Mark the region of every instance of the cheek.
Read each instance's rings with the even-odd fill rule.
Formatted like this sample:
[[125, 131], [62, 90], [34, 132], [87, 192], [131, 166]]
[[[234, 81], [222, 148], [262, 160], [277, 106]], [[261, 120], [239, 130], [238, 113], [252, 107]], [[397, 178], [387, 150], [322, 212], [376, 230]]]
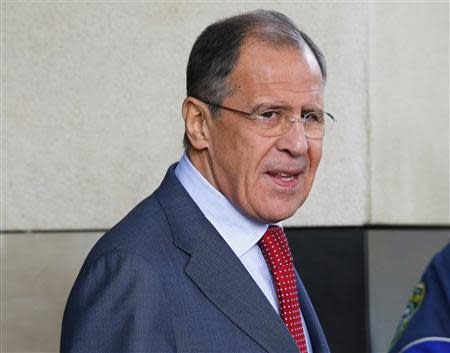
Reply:
[[235, 190], [238, 184], [243, 183], [247, 176], [248, 171], [252, 164], [253, 147], [248, 138], [238, 126], [229, 126], [225, 124], [217, 124], [211, 132], [211, 140], [210, 150], [211, 158], [215, 165], [216, 169], [221, 175], [222, 181], [232, 185]]
[[210, 152], [214, 160], [217, 156], [221, 161], [226, 161], [232, 159], [234, 150], [236, 152], [236, 138], [237, 133], [233, 130], [232, 126], [228, 126], [224, 123], [223, 118], [218, 118], [213, 124], [210, 130], [209, 142]]
[[309, 142], [309, 151], [308, 151], [310, 162], [310, 166], [312, 173], [313, 171], [314, 174], [317, 169], [321, 159], [322, 153], [322, 141], [320, 140], [316, 140]]

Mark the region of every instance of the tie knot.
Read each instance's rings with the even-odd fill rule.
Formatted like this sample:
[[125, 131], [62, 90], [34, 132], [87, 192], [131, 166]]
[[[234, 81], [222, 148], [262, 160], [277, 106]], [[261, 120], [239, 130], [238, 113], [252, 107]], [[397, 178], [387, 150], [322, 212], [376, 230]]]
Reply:
[[263, 236], [258, 243], [259, 246], [266, 261], [272, 269], [275, 269], [293, 261], [286, 236], [282, 228], [277, 226], [269, 226], [269, 227]]

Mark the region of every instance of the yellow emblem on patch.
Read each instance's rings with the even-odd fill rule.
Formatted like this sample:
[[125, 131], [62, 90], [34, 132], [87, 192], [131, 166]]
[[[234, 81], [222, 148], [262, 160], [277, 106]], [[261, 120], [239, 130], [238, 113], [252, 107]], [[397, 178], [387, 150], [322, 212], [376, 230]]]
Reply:
[[397, 327], [395, 335], [390, 347], [391, 349], [395, 345], [404, 332], [413, 316], [417, 312], [421, 305], [425, 297], [426, 287], [424, 282], [419, 282], [415, 287], [403, 313], [402, 317], [398, 326]]

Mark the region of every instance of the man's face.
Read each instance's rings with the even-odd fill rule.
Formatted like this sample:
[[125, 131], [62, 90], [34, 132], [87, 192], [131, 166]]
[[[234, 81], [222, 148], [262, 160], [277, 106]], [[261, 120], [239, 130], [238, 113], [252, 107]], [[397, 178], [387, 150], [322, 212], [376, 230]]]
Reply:
[[[274, 223], [289, 217], [302, 205], [309, 193], [321, 158], [322, 148], [322, 139], [306, 139], [302, 123], [294, 123], [289, 131], [283, 135], [274, 137], [261, 136], [256, 129], [257, 122], [234, 112], [223, 110], [218, 119], [208, 119], [208, 134], [207, 161], [204, 173], [212, 184], [245, 214], [263, 222]], [[290, 110], [298, 116], [302, 111], [323, 110], [323, 84], [319, 66], [310, 49], [276, 48], [262, 42], [246, 42], [241, 49], [239, 61], [228, 79], [234, 93], [222, 102], [224, 106], [248, 112], [252, 112], [282, 107]]]

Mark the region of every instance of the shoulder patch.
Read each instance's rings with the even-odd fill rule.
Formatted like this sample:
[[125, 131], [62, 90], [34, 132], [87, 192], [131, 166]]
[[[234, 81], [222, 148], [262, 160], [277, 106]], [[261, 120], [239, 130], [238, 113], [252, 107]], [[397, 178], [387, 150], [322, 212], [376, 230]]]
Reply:
[[419, 282], [415, 287], [411, 296], [406, 306], [399, 324], [398, 324], [394, 338], [391, 344], [391, 349], [395, 345], [402, 335], [408, 326], [409, 322], [420, 307], [425, 297], [426, 291], [426, 287], [424, 282]]

